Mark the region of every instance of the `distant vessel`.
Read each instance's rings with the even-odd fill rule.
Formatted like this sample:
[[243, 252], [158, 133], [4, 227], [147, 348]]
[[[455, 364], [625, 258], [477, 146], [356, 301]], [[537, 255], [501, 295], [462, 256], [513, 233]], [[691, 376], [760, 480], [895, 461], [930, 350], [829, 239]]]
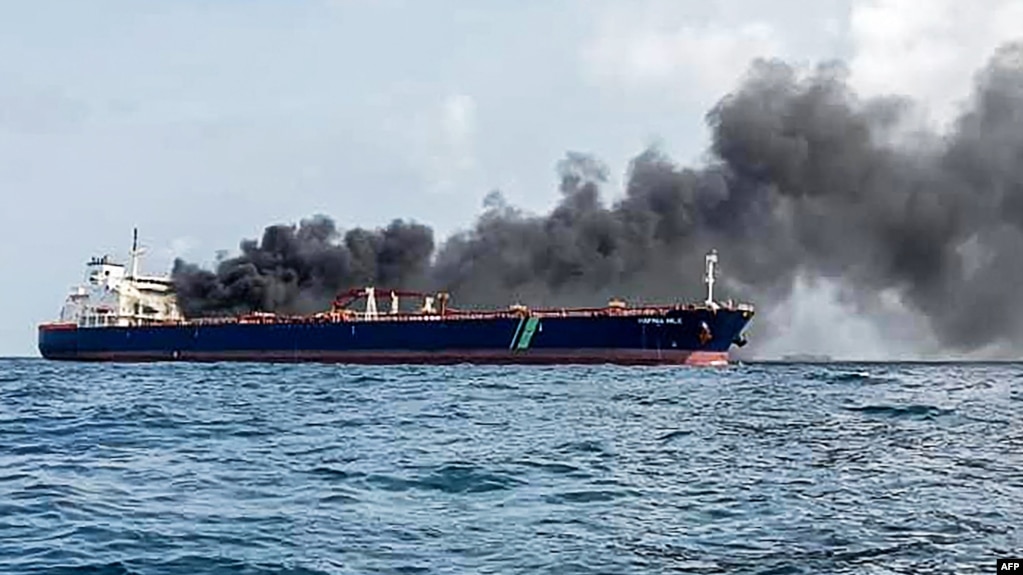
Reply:
[[[62, 308], [59, 320], [38, 326], [38, 349], [46, 359], [88, 361], [218, 361], [329, 362], [375, 364], [414, 363], [448, 364], [459, 363], [530, 364], [581, 363], [727, 365], [730, 347], [746, 345], [742, 331], [754, 315], [753, 305], [714, 300], [718, 257], [713, 251], [706, 256], [707, 297], [704, 302], [632, 307], [617, 299], [600, 308], [531, 309], [521, 305], [486, 311], [453, 309], [446, 293], [431, 294], [367, 287], [342, 293], [327, 312], [298, 317], [259, 312], [228, 318], [187, 320], [180, 312], [170, 278], [143, 276], [138, 271], [140, 254], [136, 229], [129, 270], [107, 257], [94, 258], [87, 263], [84, 283], [74, 288]], [[390, 300], [390, 310], [383, 312], [376, 306], [381, 295]], [[416, 301], [415, 310], [401, 309], [402, 298]]]

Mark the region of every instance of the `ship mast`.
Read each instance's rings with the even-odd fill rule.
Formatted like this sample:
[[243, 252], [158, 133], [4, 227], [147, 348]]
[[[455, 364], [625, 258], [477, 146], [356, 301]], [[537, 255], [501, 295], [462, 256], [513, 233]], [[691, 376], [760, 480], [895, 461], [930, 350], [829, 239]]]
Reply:
[[716, 249], [712, 249], [705, 257], [705, 275], [704, 279], [707, 285], [707, 297], [706, 301], [707, 305], [712, 305], [714, 301], [713, 291], [717, 273], [717, 269], [718, 258]]
[[138, 278], [139, 257], [144, 251], [144, 249], [140, 248], [138, 244], [138, 228], [136, 227], [133, 231], [133, 241], [130, 256], [130, 274], [129, 278], [133, 280]]

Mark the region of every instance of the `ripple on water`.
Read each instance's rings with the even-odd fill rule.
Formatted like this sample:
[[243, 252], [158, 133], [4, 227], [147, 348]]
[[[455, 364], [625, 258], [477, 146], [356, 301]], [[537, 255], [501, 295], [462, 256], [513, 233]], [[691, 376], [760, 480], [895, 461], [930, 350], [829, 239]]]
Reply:
[[1016, 517], [1023, 486], [1013, 455], [1023, 444], [1018, 365], [747, 365], [718, 370], [587, 367], [368, 367], [244, 364], [75, 365], [26, 360], [0, 362], [0, 572], [173, 574], [504, 573], [748, 572], [752, 573], [985, 572], [996, 557], [1023, 549], [1023, 532]]
[[910, 404], [906, 405], [874, 405], [852, 406], [845, 407], [846, 410], [861, 413], [865, 415], [893, 418], [895, 419], [906, 418], [915, 419], [919, 418], [926, 419], [931, 419], [942, 416], [954, 414], [954, 410], [940, 408], [936, 406], [916, 404]]

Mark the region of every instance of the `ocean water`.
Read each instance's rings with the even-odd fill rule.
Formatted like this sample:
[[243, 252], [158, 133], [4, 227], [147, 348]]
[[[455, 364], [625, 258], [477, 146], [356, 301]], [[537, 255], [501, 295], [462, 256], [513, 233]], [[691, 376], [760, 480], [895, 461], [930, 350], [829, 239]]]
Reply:
[[87, 365], [0, 359], [0, 573], [105, 574], [608, 573], [989, 573], [998, 557], [1023, 556], [1023, 366], [1008, 364], [921, 364], [739, 365], [722, 369], [593, 367], [367, 367], [308, 365], [212, 364]]

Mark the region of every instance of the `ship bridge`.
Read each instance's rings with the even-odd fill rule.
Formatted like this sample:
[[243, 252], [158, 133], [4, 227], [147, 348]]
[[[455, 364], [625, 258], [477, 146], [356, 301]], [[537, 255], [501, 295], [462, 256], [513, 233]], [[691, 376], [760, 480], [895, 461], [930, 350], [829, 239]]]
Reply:
[[125, 326], [141, 325], [182, 319], [173, 291], [171, 278], [139, 275], [140, 256], [145, 252], [138, 244], [138, 233], [136, 228], [130, 255], [130, 267], [114, 261], [109, 255], [91, 258], [87, 263], [82, 284], [72, 288], [61, 310], [60, 321], [64, 323], [74, 323], [80, 327]]

